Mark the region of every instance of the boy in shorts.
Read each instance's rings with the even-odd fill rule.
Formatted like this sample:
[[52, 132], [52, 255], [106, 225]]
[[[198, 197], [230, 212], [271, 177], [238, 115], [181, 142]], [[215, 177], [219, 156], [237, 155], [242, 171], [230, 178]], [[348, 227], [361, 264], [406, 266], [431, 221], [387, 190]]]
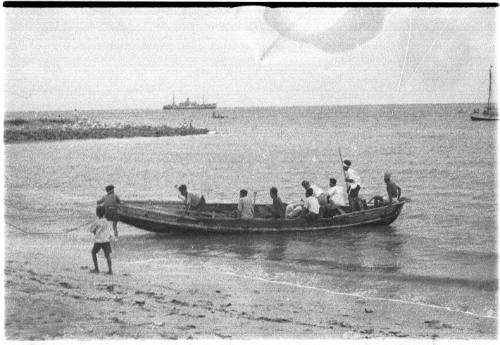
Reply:
[[94, 269], [90, 271], [93, 273], [99, 273], [97, 258], [97, 254], [102, 248], [106, 258], [108, 266], [108, 270], [107, 274], [112, 274], [112, 266], [110, 254], [112, 253], [110, 242], [111, 239], [115, 239], [111, 230], [111, 225], [109, 221], [104, 218], [105, 212], [105, 206], [97, 206], [96, 210], [96, 214], [98, 218], [90, 228], [90, 232], [95, 235], [94, 240], [94, 245], [91, 252], [94, 265]]

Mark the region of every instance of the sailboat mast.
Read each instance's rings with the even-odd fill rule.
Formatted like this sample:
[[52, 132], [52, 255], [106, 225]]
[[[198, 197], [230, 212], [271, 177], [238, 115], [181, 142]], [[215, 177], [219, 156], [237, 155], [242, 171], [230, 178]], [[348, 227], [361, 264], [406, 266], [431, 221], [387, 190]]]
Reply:
[[491, 90], [491, 83], [492, 73], [491, 69], [492, 71], [492, 66], [490, 66], [489, 73], [489, 84], [488, 101], [488, 111], [490, 108]]

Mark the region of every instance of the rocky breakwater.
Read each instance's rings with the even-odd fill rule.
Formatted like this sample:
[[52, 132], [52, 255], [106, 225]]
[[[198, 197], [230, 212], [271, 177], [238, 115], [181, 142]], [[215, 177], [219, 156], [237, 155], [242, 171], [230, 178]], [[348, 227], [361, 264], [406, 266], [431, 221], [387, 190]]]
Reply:
[[117, 125], [109, 125], [83, 119], [75, 119], [57, 118], [53, 119], [45, 118], [28, 120], [24, 119], [16, 119], [4, 121], [4, 143], [13, 143], [37, 141], [53, 141], [81, 139], [119, 138], [136, 137], [184, 136], [189, 135], [207, 134], [209, 130], [204, 128], [196, 128], [189, 124], [184, 124], [177, 127], [164, 126], [135, 126], [119, 124]]

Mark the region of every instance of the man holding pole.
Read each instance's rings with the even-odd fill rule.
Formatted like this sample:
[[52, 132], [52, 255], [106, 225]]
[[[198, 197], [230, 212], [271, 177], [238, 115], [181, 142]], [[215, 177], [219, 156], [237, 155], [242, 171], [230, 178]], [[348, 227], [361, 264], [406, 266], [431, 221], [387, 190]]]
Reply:
[[359, 203], [358, 196], [360, 188], [360, 180], [359, 176], [355, 170], [351, 168], [351, 161], [347, 160], [343, 160], [343, 168], [345, 172], [345, 179], [346, 183], [348, 183], [347, 187], [347, 191], [349, 200], [349, 204], [350, 204], [353, 211], [357, 211], [361, 209]]

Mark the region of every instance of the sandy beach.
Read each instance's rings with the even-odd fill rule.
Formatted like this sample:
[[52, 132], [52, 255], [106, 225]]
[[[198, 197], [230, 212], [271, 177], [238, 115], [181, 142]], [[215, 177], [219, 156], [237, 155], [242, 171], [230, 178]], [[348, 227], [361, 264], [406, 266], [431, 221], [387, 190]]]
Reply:
[[[448, 4], [357, 3], [352, 7], [336, 3], [226, 2], [153, 3], [75, 2], [5, 2], [5, 74], [3, 140], [4, 336], [8, 342], [33, 341], [48, 342], [150, 340], [179, 343], [283, 341], [290, 345], [296, 340], [364, 343], [498, 343], [498, 232], [498, 50], [498, 4], [493, 2]], [[112, 184], [123, 210], [134, 208], [134, 216], [120, 212], [119, 241], [112, 243], [113, 274], [108, 275], [104, 253], [98, 254], [100, 272], [93, 272], [92, 248], [97, 236], [88, 230], [97, 217], [96, 206]], [[306, 222], [284, 219], [277, 193], [284, 206], [300, 202], [310, 214]], [[326, 195], [347, 214], [337, 218], [321, 212]], [[240, 201], [254, 214], [248, 219], [229, 218], [225, 210], [237, 212]], [[260, 205], [270, 205], [280, 217], [267, 218]], [[380, 200], [407, 200], [388, 207], [377, 207]], [[187, 197], [179, 195], [179, 185], [186, 185]], [[183, 206], [195, 212], [178, 217]]]
[[360, 339], [367, 338], [496, 339], [497, 319], [448, 310], [444, 308], [415, 304], [394, 300], [372, 299], [283, 282], [277, 282], [220, 272], [209, 272], [197, 267], [182, 265], [166, 265], [156, 268], [145, 261], [126, 265], [123, 252], [120, 258], [113, 257], [114, 275], [105, 275], [106, 265], [101, 252], [98, 257], [102, 274], [89, 273], [91, 267], [90, 244], [88, 250], [68, 245], [71, 240], [66, 236], [34, 236], [31, 245], [26, 245], [26, 234], [8, 236], [5, 267], [5, 332], [8, 340], [75, 339], [107, 339], [122, 338], [145, 339], [220, 339], [287, 338], [337, 338]]

